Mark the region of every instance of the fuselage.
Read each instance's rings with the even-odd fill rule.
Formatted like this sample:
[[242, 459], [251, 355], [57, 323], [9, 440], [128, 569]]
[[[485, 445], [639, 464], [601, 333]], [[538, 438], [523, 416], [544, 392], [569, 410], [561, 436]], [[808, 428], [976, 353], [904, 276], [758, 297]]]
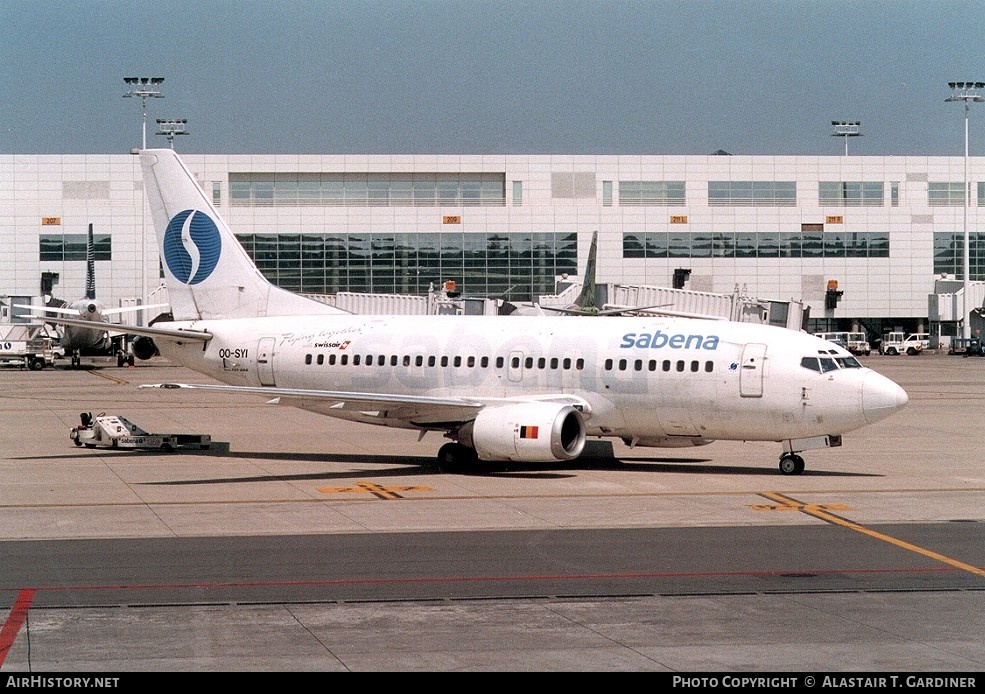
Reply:
[[[778, 441], [847, 432], [883, 418], [904, 406], [908, 397], [896, 383], [861, 365], [847, 351], [811, 335], [772, 326], [680, 318], [565, 317], [401, 316], [315, 315], [185, 322], [158, 325], [212, 332], [208, 343], [159, 344], [163, 355], [229, 385], [416, 395], [519, 399], [565, 394], [584, 400], [586, 434], [617, 437], [642, 444], [670, 437]], [[387, 421], [386, 413], [342, 409], [314, 400], [302, 400], [296, 405], [331, 416], [408, 427], [407, 420]]]
[[69, 305], [70, 310], [78, 311], [78, 319], [92, 322], [95, 326], [91, 328], [67, 325], [63, 327], [60, 343], [66, 350], [75, 352], [85, 349], [104, 349], [109, 347], [109, 341], [106, 324], [103, 314], [104, 308], [102, 304], [94, 299], [82, 298]]

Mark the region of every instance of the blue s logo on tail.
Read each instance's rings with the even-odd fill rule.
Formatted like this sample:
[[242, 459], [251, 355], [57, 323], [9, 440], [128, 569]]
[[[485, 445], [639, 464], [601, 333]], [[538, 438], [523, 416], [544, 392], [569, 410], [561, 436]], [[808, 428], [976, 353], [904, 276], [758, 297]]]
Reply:
[[192, 285], [202, 282], [213, 272], [219, 260], [221, 249], [221, 237], [215, 222], [204, 212], [196, 210], [185, 210], [174, 216], [167, 225], [163, 245], [164, 259], [172, 275], [182, 283]]

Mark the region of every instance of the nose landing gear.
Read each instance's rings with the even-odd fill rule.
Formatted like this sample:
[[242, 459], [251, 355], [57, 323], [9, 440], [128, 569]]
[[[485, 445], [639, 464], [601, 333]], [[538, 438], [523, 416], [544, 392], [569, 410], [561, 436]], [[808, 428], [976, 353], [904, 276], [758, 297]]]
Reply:
[[798, 475], [804, 472], [805, 462], [803, 458], [795, 453], [788, 452], [781, 455], [779, 462], [779, 469], [782, 475]]

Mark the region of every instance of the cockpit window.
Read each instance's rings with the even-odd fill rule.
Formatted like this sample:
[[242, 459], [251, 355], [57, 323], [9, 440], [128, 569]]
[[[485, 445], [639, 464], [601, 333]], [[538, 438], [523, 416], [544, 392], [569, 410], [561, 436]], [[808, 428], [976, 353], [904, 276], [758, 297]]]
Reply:
[[814, 357], [803, 357], [801, 361], [801, 367], [814, 371], [821, 373], [820, 367], [818, 362], [818, 358]]
[[846, 357], [837, 357], [836, 360], [838, 364], [841, 368], [862, 368], [861, 364], [856, 358], [852, 356]]
[[821, 357], [819, 360], [822, 373], [824, 373], [835, 370], [839, 367], [832, 358], [825, 357]]

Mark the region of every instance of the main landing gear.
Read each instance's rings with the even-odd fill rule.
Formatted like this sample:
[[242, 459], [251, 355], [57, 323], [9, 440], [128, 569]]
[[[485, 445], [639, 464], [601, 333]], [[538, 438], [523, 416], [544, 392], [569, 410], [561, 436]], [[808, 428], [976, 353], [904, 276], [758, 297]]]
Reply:
[[475, 450], [461, 444], [452, 442], [444, 444], [439, 451], [437, 457], [437, 467], [441, 470], [452, 470], [464, 468], [475, 464], [478, 460]]
[[787, 452], [781, 455], [779, 462], [779, 469], [782, 474], [787, 475], [798, 475], [804, 472], [805, 462], [801, 456], [795, 453]]

